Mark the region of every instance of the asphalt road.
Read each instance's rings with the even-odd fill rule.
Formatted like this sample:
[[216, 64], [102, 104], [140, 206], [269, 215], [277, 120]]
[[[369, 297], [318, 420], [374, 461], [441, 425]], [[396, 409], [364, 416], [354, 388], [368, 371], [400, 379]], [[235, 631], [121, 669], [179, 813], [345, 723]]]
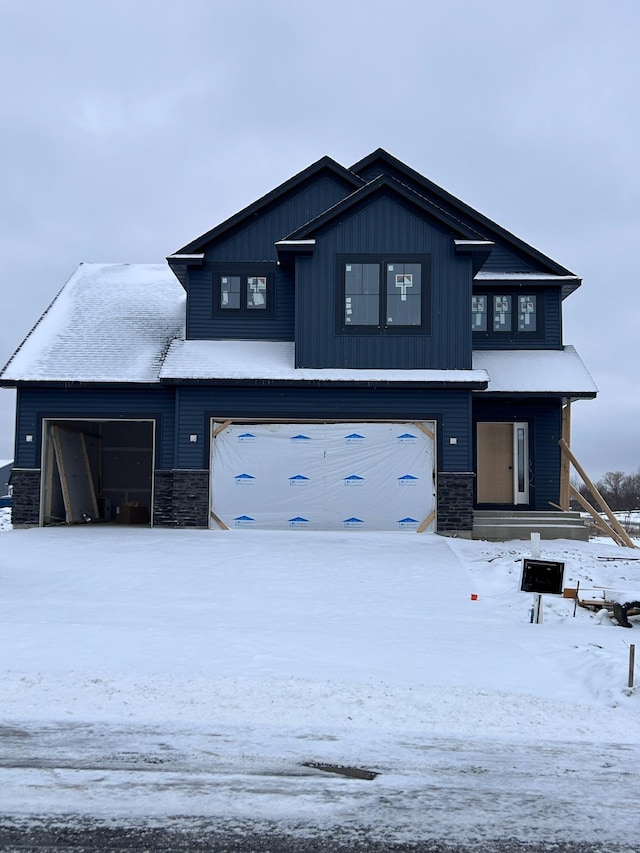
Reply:
[[274, 831], [263, 830], [257, 834], [249, 829], [229, 832], [214, 826], [176, 829], [163, 827], [148, 828], [92, 826], [89, 822], [71, 827], [58, 822], [49, 825], [46, 821], [30, 828], [14, 825], [9, 821], [0, 824], [0, 850], [9, 853], [100, 853], [187, 853], [294, 853], [400, 853], [629, 853], [638, 849], [636, 844], [619, 846], [615, 842], [597, 843], [575, 842], [525, 842], [506, 839], [489, 839], [471, 844], [460, 844], [437, 840], [401, 843], [349, 838], [342, 840], [336, 832], [322, 836], [302, 837], [283, 836]]
[[468, 741], [449, 738], [419, 738], [397, 744], [402, 761], [378, 768], [374, 782], [322, 772], [270, 742], [268, 753], [232, 732], [193, 731], [168, 732], [160, 728], [72, 723], [0, 727], [0, 851], [83, 851], [179, 851], [234, 853], [291, 853], [412, 851], [416, 853], [626, 853], [640, 849], [640, 748], [632, 745], [544, 742]]

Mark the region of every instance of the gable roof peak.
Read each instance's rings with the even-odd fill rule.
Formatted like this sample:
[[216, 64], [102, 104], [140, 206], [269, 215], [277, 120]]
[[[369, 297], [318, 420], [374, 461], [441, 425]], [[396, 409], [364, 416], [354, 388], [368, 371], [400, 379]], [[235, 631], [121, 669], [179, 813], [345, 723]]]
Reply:
[[480, 233], [410, 187], [389, 174], [381, 174], [372, 179], [322, 213], [288, 235], [287, 240], [297, 240], [311, 237], [316, 234], [318, 229], [333, 221], [355, 206], [378, 193], [388, 190], [413, 205], [424, 213], [433, 216], [450, 229], [453, 235], [460, 238], [475, 239], [482, 237]]
[[324, 155], [313, 163], [255, 201], [196, 239], [171, 254], [176, 255], [192, 254], [201, 251], [203, 247], [213, 240], [282, 197], [288, 192], [325, 170], [331, 171], [337, 176], [352, 186], [354, 190], [362, 186], [366, 183], [364, 179], [344, 167], [328, 155]]
[[358, 175], [367, 170], [377, 162], [384, 164], [407, 179], [413, 190], [434, 202], [434, 199], [448, 211], [449, 215], [464, 221], [472, 228], [492, 240], [498, 239], [504, 242], [507, 246], [528, 257], [545, 271], [557, 275], [574, 275], [571, 271], [495, 222], [392, 155], [381, 147], [374, 151], [350, 167], [350, 171]]
[[372, 163], [378, 160], [382, 160], [394, 165], [407, 169], [409, 168], [407, 165], [392, 155], [382, 147], [379, 147], [367, 155], [348, 169], [358, 175], [359, 170]]

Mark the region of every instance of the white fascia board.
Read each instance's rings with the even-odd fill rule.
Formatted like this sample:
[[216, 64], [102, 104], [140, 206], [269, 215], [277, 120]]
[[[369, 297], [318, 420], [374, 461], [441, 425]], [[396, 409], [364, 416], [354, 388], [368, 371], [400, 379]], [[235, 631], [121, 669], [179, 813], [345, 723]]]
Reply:
[[474, 280], [536, 280], [569, 281], [580, 281], [579, 277], [574, 275], [558, 275], [535, 272], [498, 272], [480, 271], [474, 276]]
[[197, 254], [173, 254], [168, 256], [167, 260], [175, 259], [180, 260], [203, 260], [206, 254], [202, 253], [199, 253]]
[[454, 239], [454, 245], [463, 247], [466, 246], [471, 246], [492, 247], [496, 244], [492, 241], [484, 240], [470, 240]]

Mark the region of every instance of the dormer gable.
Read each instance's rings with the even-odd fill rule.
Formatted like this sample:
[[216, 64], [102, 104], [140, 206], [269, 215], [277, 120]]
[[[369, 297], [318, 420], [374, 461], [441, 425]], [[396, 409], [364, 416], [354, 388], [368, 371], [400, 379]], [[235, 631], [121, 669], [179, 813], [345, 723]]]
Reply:
[[439, 206], [393, 178], [386, 175], [380, 175], [314, 219], [290, 234], [279, 244], [280, 252], [296, 252], [303, 255], [312, 252], [316, 236], [331, 228], [342, 219], [382, 195], [393, 197], [415, 211], [419, 215], [429, 217], [450, 234], [453, 240], [455, 253], [459, 255], [468, 255], [472, 257], [474, 273], [481, 269], [494, 247], [493, 242], [484, 239], [480, 233]]
[[452, 235], [460, 239], [481, 240], [482, 234], [421, 195], [408, 186], [387, 175], [379, 175], [312, 220], [288, 235], [287, 239], [294, 240], [309, 239], [326, 227], [332, 227], [332, 223], [359, 205], [365, 203], [372, 197], [384, 191], [394, 195], [416, 208], [419, 212], [433, 217], [451, 231]]
[[546, 273], [552, 276], [570, 277], [573, 283], [563, 286], [563, 299], [579, 286], [580, 280], [569, 270], [448, 192], [380, 147], [350, 167], [350, 171], [369, 182], [379, 176], [385, 175], [405, 185], [440, 207], [451, 216], [459, 219], [485, 239], [497, 244], [484, 270], [493, 269], [500, 272], [533, 272]]

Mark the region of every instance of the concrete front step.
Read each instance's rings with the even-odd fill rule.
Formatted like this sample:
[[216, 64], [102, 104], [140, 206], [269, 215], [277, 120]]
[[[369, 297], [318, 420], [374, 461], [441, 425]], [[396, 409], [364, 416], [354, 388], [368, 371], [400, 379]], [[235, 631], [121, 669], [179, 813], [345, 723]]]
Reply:
[[505, 541], [511, 539], [530, 538], [532, 532], [539, 532], [542, 539], [555, 539], [562, 538], [588, 542], [590, 532], [578, 512], [527, 512], [486, 510], [474, 512], [474, 524], [472, 534], [472, 539], [484, 539], [490, 541]]

